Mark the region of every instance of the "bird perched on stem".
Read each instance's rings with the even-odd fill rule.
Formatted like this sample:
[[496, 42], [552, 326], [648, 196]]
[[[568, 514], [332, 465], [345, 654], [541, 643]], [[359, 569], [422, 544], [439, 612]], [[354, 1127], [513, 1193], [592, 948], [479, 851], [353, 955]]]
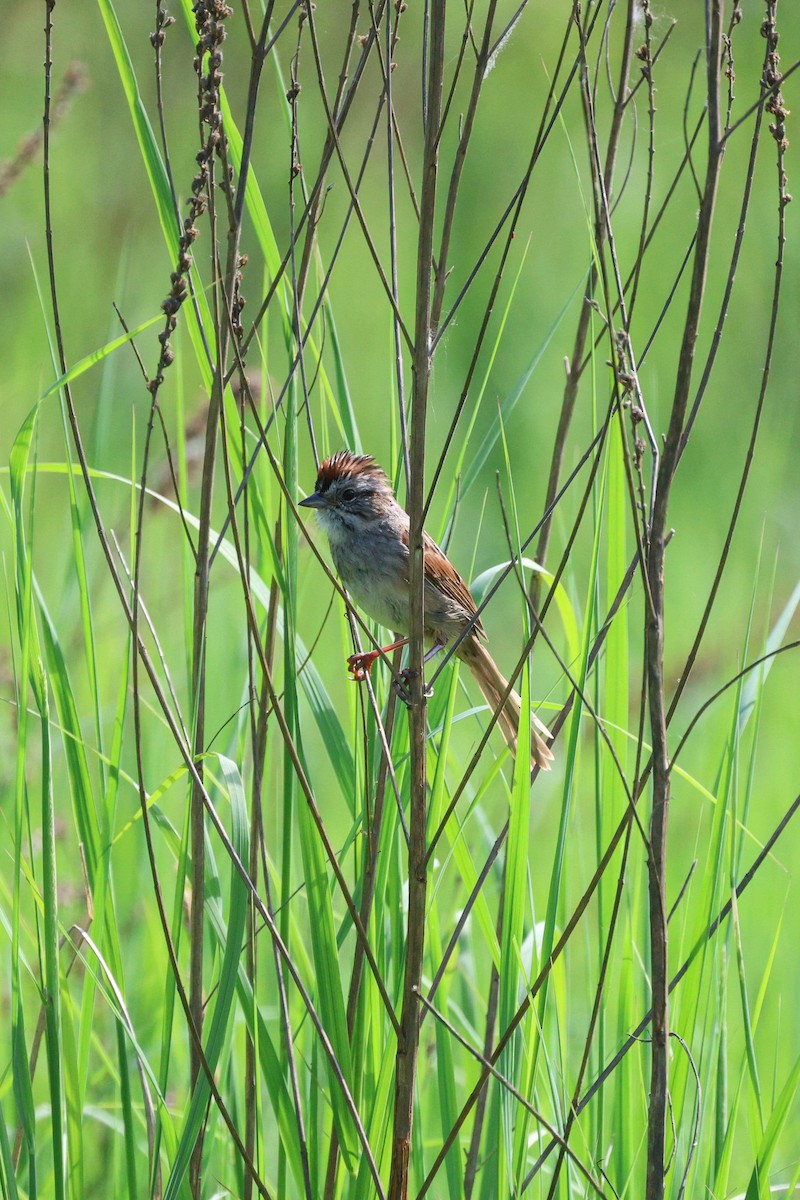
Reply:
[[[335, 567], [345, 587], [366, 613], [382, 625], [405, 635], [409, 627], [409, 517], [396, 499], [388, 477], [372, 457], [342, 450], [322, 462], [314, 492], [299, 503], [316, 510], [318, 521], [327, 534]], [[499, 710], [498, 719], [509, 748], [515, 754], [521, 714], [520, 696], [508, 684], [484, 645], [486, 636], [468, 587], [441, 549], [424, 533], [424, 636], [431, 646], [423, 661], [457, 640], [455, 655], [469, 667], [492, 711]], [[554, 757], [545, 740], [551, 736], [545, 725], [532, 713], [532, 763], [547, 771]], [[350, 656], [347, 664], [355, 680], [363, 680], [380, 654], [408, 643], [406, 636], [388, 646]]]

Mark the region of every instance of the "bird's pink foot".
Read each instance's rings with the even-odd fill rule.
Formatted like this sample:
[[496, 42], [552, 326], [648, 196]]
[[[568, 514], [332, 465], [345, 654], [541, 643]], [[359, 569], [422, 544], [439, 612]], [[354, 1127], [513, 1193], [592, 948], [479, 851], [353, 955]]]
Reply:
[[362, 681], [367, 678], [375, 661], [380, 657], [380, 651], [376, 650], [372, 650], [354, 654], [348, 657], [347, 662], [347, 666], [348, 670], [351, 674], [353, 681]]
[[375, 661], [380, 657], [407, 644], [409, 638], [404, 638], [379, 649], [352, 654], [347, 660], [348, 669], [351, 673], [354, 681], [362, 681], [367, 678]]

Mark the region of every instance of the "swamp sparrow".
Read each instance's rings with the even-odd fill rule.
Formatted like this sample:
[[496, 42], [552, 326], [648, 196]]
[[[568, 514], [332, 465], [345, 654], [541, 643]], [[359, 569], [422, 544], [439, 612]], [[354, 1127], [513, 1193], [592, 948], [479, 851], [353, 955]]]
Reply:
[[[322, 462], [313, 494], [300, 501], [300, 505], [316, 509], [319, 522], [327, 534], [335, 567], [345, 587], [362, 608], [381, 625], [404, 634], [409, 627], [409, 517], [396, 500], [388, 477], [372, 458], [343, 450]], [[432, 645], [424, 661], [460, 637], [455, 653], [471, 670], [493, 712], [498, 708], [509, 685], [484, 646], [485, 634], [468, 587], [441, 549], [424, 533], [425, 578], [424, 599], [424, 635]], [[498, 720], [512, 753], [516, 751], [521, 705], [519, 694], [511, 690], [500, 708]], [[544, 739], [551, 736], [545, 725], [532, 713], [532, 762], [547, 771], [554, 756]], [[372, 650], [349, 657], [348, 666], [356, 680], [363, 680], [382, 651]], [[408, 643], [405, 637], [382, 650], [387, 651]]]

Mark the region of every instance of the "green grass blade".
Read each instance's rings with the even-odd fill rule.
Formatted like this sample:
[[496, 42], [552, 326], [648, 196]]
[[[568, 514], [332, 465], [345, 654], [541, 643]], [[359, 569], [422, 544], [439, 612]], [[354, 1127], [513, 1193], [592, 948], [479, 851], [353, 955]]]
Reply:
[[83, 1138], [84, 1100], [80, 1079], [72, 1008], [67, 1001], [62, 1007], [61, 1037], [66, 1113], [68, 1189], [71, 1196], [81, 1197], [85, 1195]]
[[[562, 622], [567, 645], [567, 662], [576, 662], [580, 652], [580, 639], [577, 621], [573, 605], [563, 585], [559, 582], [555, 589], [554, 596], [558, 612]], [[498, 578], [509, 570], [511, 563], [509, 559], [487, 569], [473, 580], [470, 587], [476, 603], [480, 604], [483, 598]], [[522, 556], [518, 564], [524, 572], [534, 572], [541, 575], [549, 583], [554, 583], [554, 575], [531, 559]]]
[[[66, 1193], [64, 1152], [65, 1130], [61, 1036], [61, 994], [58, 949], [58, 895], [56, 853], [56, 826], [52, 766], [52, 752], [47, 679], [41, 659], [37, 629], [33, 606], [33, 579], [24, 509], [25, 482], [36, 420], [36, 410], [31, 410], [12, 446], [10, 464], [15, 540], [16, 603], [19, 641], [22, 648], [23, 667], [40, 718], [40, 747], [41, 763], [39, 828], [41, 840], [43, 921], [40, 933], [39, 951], [47, 1059], [53, 1165], [53, 1187], [56, 1200], [62, 1200]], [[18, 758], [18, 802], [25, 799], [24, 762]], [[30, 513], [34, 512], [36, 471], [34, 463]]]
[[736, 895], [734, 890], [731, 895], [733, 932], [736, 955], [741, 1010], [745, 1039], [746, 1056], [752, 1092], [756, 1108], [758, 1133], [763, 1136], [763, 1103], [747, 988], [747, 976]]
[[137, 1178], [137, 1131], [134, 1119], [131, 1084], [127, 1053], [127, 1045], [124, 1028], [121, 1021], [116, 1021], [117, 1060], [120, 1074], [120, 1105], [123, 1129], [125, 1165], [125, 1173], [129, 1200], [136, 1200], [140, 1194]]
[[[520, 721], [519, 735], [512, 787], [504, 882], [498, 1016], [499, 1030], [506, 1030], [518, 1008], [520, 983], [519, 948], [524, 941], [526, 918], [528, 914], [528, 894], [530, 807], [530, 721]], [[504, 1090], [501, 1097], [503, 1137], [506, 1150], [498, 1154], [498, 1195], [504, 1195], [513, 1160], [512, 1139], [518, 1102]], [[503, 1052], [498, 1065], [502, 1074], [516, 1083], [520, 1058], [521, 1040], [518, 1034]], [[526, 660], [521, 683], [521, 712], [530, 711], [530, 670]]]
[[[315, 993], [319, 1012], [345, 1080], [350, 1088], [352, 1079], [351, 1056], [332, 908], [325, 859], [316, 827], [305, 803], [300, 802], [297, 807], [297, 821], [307, 894], [310, 932], [315, 975]], [[337, 1129], [344, 1153], [352, 1171], [356, 1160], [356, 1134], [350, 1111], [343, 1100], [335, 1077], [331, 1074], [331, 1101]]]
[[5, 1115], [0, 1104], [0, 1187], [4, 1200], [18, 1200], [19, 1195], [17, 1187], [16, 1175]]
[[329, 296], [325, 295], [324, 306], [326, 324], [329, 334], [334, 363], [335, 403], [330, 406], [335, 420], [341, 429], [345, 445], [356, 453], [362, 453], [363, 449], [357, 421], [357, 416], [352, 400], [346, 374], [344, 357]]
[[49, 707], [45, 689], [40, 709], [42, 770], [41, 789], [42, 875], [43, 923], [43, 987], [50, 1111], [52, 1125], [53, 1183], [56, 1200], [62, 1200], [66, 1195], [65, 1163], [63, 1150], [65, 1129], [60, 975], [58, 951], [58, 881], [56, 861], [56, 821], [52, 765]]
[[65, 658], [58, 639], [55, 627], [45, 605], [43, 597], [39, 596], [39, 611], [42, 623], [43, 639], [57, 711], [62, 731], [65, 758], [67, 763], [73, 812], [78, 837], [84, 848], [89, 886], [94, 890], [97, 868], [100, 855], [100, 830], [77, 707], [71, 686]]
[[[234, 1000], [237, 974], [242, 948], [248, 902], [248, 890], [235, 866], [232, 862], [230, 872], [228, 921], [224, 953], [221, 958], [212, 1014], [208, 1023], [204, 1052], [210, 1071], [216, 1070], [230, 1023], [234, 1015]], [[197, 1137], [205, 1119], [210, 1090], [206, 1073], [201, 1071], [191, 1098], [178, 1148], [164, 1194], [164, 1200], [175, 1200], [181, 1189]], [[246, 804], [241, 777], [236, 765], [222, 756], [218, 756], [231, 808], [231, 843], [241, 863], [249, 860], [249, 830]]]
[[[739, 732], [743, 730], [755, 706], [758, 693], [763, 687], [775, 661], [774, 657], [770, 657], [759, 669], [749, 673], [742, 687], [739, 716]], [[798, 583], [770, 632], [764, 650], [764, 655], [773, 655], [783, 642], [797, 608], [800, 603], [800, 583]]]
[[[438, 828], [447, 802], [446, 769], [452, 726], [458, 693], [458, 665], [456, 661], [450, 676], [439, 745], [433, 756], [433, 776], [428, 817], [428, 830], [432, 831]], [[443, 1131], [450, 1130], [458, 1113], [456, 1074], [450, 1033], [436, 1017], [430, 1016], [435, 1021], [437, 1050], [436, 1067], [438, 1087], [438, 1103]], [[450, 1200], [463, 1200], [464, 1193], [461, 1148], [456, 1140], [445, 1161], [445, 1169]], [[429, 958], [434, 964], [442, 960], [442, 948], [437, 907], [437, 891], [435, 888], [427, 908], [426, 931]], [[448, 1006], [449, 982], [444, 978], [436, 996], [436, 1005], [446, 1019], [449, 1015]], [[443, 864], [439, 872], [443, 878], [447, 864]]]
[[39, 404], [61, 390], [65, 385], [70, 384], [97, 365], [118, 349], [131, 343], [142, 333], [156, 325], [163, 322], [163, 314], [159, 313], [143, 322], [135, 328], [124, 334], [112, 339], [96, 350], [85, 356], [57, 378], [41, 395]]
[[772, 1160], [782, 1131], [791, 1113], [795, 1095], [800, 1081], [800, 1057], [795, 1063], [779, 1095], [764, 1132], [747, 1189], [745, 1200], [770, 1200], [769, 1172]]
[[153, 194], [160, 221], [167, 243], [172, 261], [177, 260], [178, 240], [175, 215], [168, 178], [151, 123], [142, 99], [132, 62], [117, 15], [111, 0], [97, 0], [133, 122], [137, 141]]

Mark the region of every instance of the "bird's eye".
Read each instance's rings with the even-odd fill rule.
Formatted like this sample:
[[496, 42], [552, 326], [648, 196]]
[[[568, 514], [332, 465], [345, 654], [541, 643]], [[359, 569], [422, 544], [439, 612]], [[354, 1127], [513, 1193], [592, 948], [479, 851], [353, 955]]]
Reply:
[[343, 502], [348, 503], [354, 499], [356, 495], [356, 491], [353, 487], [349, 487], [344, 489], [341, 493], [341, 498]]

